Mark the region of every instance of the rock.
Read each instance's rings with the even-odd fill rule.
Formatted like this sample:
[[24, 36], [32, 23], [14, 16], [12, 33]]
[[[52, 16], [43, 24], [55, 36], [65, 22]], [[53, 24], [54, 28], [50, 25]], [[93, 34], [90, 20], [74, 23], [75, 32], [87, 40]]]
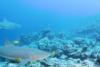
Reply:
[[61, 55], [60, 59], [67, 59], [68, 57], [67, 56], [63, 54], [64, 55]]
[[78, 37], [77, 37], [73, 39], [74, 43], [78, 45], [83, 44], [85, 44], [85, 42], [84, 38]]
[[95, 66], [94, 62], [93, 62], [88, 59], [87, 59], [83, 61], [82, 66], [85, 67], [95, 67]]
[[46, 36], [45, 38], [44, 38], [40, 40], [39, 41], [39, 46], [38, 44], [39, 49], [48, 50], [50, 43], [49, 45], [50, 41]]
[[10, 63], [6, 66], [9, 67], [17, 67], [17, 64]]
[[66, 39], [66, 36], [64, 32], [60, 32], [59, 35], [58, 33], [56, 37], [60, 39]]
[[73, 67], [82, 67], [82, 65], [80, 64], [74, 64]]
[[33, 48], [37, 48], [38, 50], [38, 43], [37, 42], [33, 42], [29, 45], [28, 46], [28, 47]]
[[67, 63], [66, 60], [61, 60], [58, 66], [61, 67], [67, 67]]
[[7, 64], [7, 62], [0, 62], [0, 67], [5, 67]]
[[35, 62], [37, 63], [33, 63], [27, 67], [41, 67], [41, 66], [40, 62]]
[[54, 34], [52, 33], [50, 29], [44, 29], [46, 30], [42, 30], [40, 33], [41, 39], [46, 37], [51, 40], [54, 38]]
[[56, 58], [50, 58], [48, 59], [47, 59], [45, 63], [51, 66], [54, 66], [55, 64], [59, 64], [60, 60]]

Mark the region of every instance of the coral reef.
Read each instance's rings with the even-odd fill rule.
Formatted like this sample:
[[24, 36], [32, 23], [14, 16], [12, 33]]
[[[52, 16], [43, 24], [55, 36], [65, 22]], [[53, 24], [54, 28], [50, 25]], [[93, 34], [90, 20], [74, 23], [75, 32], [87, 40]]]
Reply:
[[[41, 50], [52, 52], [53, 52], [52, 55], [47, 58], [46, 58], [42, 60], [31, 62], [30, 62], [23, 66], [24, 67], [100, 67], [100, 42], [95, 39], [91, 38], [83, 37], [72, 37], [71, 39], [67, 39], [65, 34], [61, 33], [62, 34], [54, 34], [56, 33], [52, 34], [53, 33], [49, 30], [44, 30], [44, 32], [43, 30], [41, 34], [41, 32], [34, 35], [25, 35], [22, 37], [20, 37], [21, 44], [22, 42], [24, 47], [25, 46], [30, 48], [35, 48]], [[11, 62], [12, 61], [4, 60], [3, 62], [1, 58], [0, 63], [1, 66], [0, 67], [5, 67], [3, 66], [10, 67], [19, 67], [19, 64]], [[18, 58], [17, 61], [19, 60]], [[25, 42], [25, 45], [24, 44]]]

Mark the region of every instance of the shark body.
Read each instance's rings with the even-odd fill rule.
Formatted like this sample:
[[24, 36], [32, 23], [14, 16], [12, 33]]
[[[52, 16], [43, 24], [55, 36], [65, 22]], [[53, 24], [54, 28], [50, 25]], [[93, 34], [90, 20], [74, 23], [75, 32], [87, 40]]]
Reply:
[[0, 57], [1, 57], [12, 60], [16, 60], [16, 58], [20, 58], [21, 59], [20, 64], [23, 65], [29, 61], [33, 61], [42, 60], [50, 56], [51, 54], [48, 52], [47, 52], [37, 49], [25, 47], [13, 46], [1, 46], [0, 49]]
[[9, 30], [19, 28], [21, 28], [21, 25], [14, 22], [9, 21], [6, 19], [4, 19], [4, 20], [0, 22], [0, 29]]

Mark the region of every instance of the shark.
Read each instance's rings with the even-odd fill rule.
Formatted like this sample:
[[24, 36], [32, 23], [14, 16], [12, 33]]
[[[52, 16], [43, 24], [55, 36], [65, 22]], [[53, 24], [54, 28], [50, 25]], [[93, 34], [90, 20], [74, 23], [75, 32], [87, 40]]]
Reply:
[[20, 66], [21, 65], [24, 65], [28, 62], [42, 60], [47, 58], [52, 54], [49, 52], [47, 52], [39, 49], [26, 47], [25, 46], [21, 46], [9, 45], [8, 44], [5, 46], [0, 46], [0, 57], [14, 61], [19, 61]]
[[6, 18], [1, 21], [0, 22], [0, 29], [9, 30], [16, 29], [17, 28], [21, 28], [21, 25], [14, 22], [12, 22], [8, 20]]

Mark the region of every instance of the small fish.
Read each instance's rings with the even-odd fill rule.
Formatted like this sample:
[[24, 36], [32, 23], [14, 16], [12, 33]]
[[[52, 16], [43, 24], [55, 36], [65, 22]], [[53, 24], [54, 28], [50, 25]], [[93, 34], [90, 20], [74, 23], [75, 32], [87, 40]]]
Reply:
[[48, 52], [47, 52], [37, 49], [33, 48], [23, 47], [11, 45], [9, 47], [8, 43], [6, 46], [1, 46], [0, 49], [0, 57], [6, 58], [7, 59], [20, 61], [20, 64], [23, 65], [29, 61], [35, 61], [44, 59], [50, 56], [52, 54]]
[[21, 28], [21, 25], [14, 22], [9, 21], [6, 19], [5, 19], [1, 22], [0, 23], [0, 29], [9, 30], [19, 28]]

